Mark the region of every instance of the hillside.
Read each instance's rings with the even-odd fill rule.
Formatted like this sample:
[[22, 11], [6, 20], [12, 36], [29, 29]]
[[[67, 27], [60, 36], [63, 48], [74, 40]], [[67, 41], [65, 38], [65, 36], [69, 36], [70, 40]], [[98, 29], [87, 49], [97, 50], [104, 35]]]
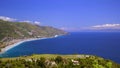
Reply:
[[111, 61], [112, 60], [107, 60], [100, 57], [95, 56], [91, 55], [62, 55], [46, 54], [40, 54], [42, 55], [37, 55], [27, 56], [12, 58], [1, 58], [0, 61], [0, 68], [120, 68], [120, 65]]
[[3, 46], [7, 46], [6, 42], [8, 42], [14, 39], [21, 39], [32, 38], [45, 37], [49, 37], [57, 35], [62, 35], [67, 33], [63, 31], [49, 26], [39, 26], [37, 25], [24, 22], [12, 22], [0, 20], [0, 48], [5, 47]]

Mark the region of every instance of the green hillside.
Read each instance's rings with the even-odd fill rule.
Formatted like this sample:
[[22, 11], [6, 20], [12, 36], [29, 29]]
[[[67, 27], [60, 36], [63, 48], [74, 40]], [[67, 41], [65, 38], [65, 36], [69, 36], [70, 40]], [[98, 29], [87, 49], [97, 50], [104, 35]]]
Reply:
[[62, 55], [46, 54], [40, 54], [42, 55], [37, 55], [27, 56], [12, 58], [1, 58], [0, 61], [0, 68], [120, 68], [120, 65], [111, 61], [112, 60], [107, 60], [100, 57], [95, 56], [91, 55]]
[[24, 22], [12, 22], [0, 20], [0, 47], [3, 47], [5, 42], [7, 41], [8, 42], [14, 39], [22, 39], [29, 38], [44, 37], [49, 37], [57, 35], [62, 35], [67, 33], [63, 31], [49, 26], [39, 26], [37, 25]]

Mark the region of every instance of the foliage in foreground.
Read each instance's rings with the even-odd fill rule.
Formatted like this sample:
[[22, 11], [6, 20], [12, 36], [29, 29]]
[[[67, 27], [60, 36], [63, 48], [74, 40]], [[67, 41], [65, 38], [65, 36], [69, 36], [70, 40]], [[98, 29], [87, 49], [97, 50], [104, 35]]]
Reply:
[[25, 58], [27, 57], [21, 58], [17, 58], [10, 60], [12, 59], [4, 59], [4, 61], [1, 57], [0, 62], [0, 68], [120, 68], [120, 65], [113, 62], [112, 61], [103, 59], [98, 57], [92, 56], [81, 58], [77, 57], [79, 58], [67, 58], [63, 56], [56, 56], [58, 57], [50, 58], [43, 57], [35, 58]]

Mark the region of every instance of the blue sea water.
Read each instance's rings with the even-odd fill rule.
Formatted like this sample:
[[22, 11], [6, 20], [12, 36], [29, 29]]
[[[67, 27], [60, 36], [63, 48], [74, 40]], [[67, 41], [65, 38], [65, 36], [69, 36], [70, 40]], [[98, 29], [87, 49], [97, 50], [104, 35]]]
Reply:
[[20, 44], [20, 45], [13, 48], [9, 50], [3, 54], [1, 55], [4, 57], [14, 57], [26, 55], [37, 54], [85, 54], [96, 55], [102, 57], [106, 59], [109, 59], [114, 61], [118, 63], [120, 63], [120, 32], [73, 32], [67, 35], [61, 36], [54, 38], [45, 39], [32, 41], [27, 42]]

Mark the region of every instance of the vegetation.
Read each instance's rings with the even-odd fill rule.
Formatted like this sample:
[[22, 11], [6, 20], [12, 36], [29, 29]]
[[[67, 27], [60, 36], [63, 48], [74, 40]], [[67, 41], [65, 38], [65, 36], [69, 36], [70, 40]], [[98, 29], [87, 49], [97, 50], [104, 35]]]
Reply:
[[1, 58], [0, 61], [0, 68], [120, 68], [120, 65], [113, 62], [109, 60], [104, 59], [96, 56], [88, 55], [56, 55], [45, 54], [41, 55], [37, 55], [27, 56], [22, 57], [10, 58]]
[[0, 20], [0, 48], [6, 47], [5, 46], [6, 42], [8, 42], [14, 39], [21, 39], [32, 38], [45, 37], [49, 37], [57, 35], [62, 35], [66, 33], [66, 32], [63, 31], [49, 26], [40, 26], [33, 24], [22, 22], [12, 22]]

